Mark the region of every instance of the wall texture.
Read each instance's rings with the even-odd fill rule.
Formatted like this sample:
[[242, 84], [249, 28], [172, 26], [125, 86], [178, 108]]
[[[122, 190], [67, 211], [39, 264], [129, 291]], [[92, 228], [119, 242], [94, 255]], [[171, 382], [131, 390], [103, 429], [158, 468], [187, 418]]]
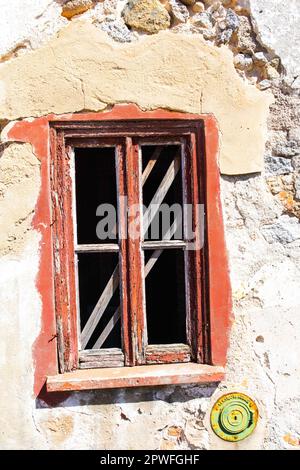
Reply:
[[[300, 353], [300, 223], [300, 200], [299, 33], [296, 27], [300, 14], [300, 2], [276, 0], [233, 0], [194, 2], [188, 7], [178, 0], [125, 1], [55, 0], [0, 1], [2, 15], [0, 19], [1, 42], [0, 51], [0, 124], [3, 129], [0, 159], [0, 294], [1, 300], [0, 359], [0, 442], [1, 448], [143, 448], [160, 449], [187, 448], [205, 449], [222, 448], [300, 448], [300, 371], [298, 358]], [[42, 307], [36, 284], [40, 258], [40, 227], [32, 225], [37, 198], [40, 190], [40, 165], [30, 145], [8, 141], [7, 135], [15, 120], [48, 114], [105, 109], [108, 105], [127, 101], [136, 103], [144, 109], [160, 107], [185, 111], [215, 113], [221, 132], [220, 162], [222, 173], [222, 196], [234, 302], [234, 322], [231, 333], [226, 381], [219, 386], [190, 386], [74, 393], [58, 404], [51, 406], [33, 396], [34, 367], [33, 346], [40, 332]], [[238, 444], [226, 444], [213, 435], [208, 420], [210, 408], [217, 396], [227, 390], [241, 390], [257, 400], [261, 416], [258, 428], [250, 438]]]

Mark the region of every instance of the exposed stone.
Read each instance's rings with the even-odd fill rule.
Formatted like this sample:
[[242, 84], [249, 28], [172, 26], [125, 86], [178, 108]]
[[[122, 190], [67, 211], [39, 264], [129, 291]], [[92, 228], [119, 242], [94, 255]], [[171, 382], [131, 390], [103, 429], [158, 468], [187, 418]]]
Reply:
[[253, 54], [253, 62], [258, 66], [265, 66], [267, 64], [268, 60], [263, 52], [257, 52]]
[[278, 78], [279, 78], [280, 75], [276, 69], [269, 64], [267, 64], [265, 68], [266, 72], [266, 75], [267, 79], [274, 80]]
[[168, 0], [160, 0], [160, 2], [169, 13], [171, 13], [171, 8], [170, 1]]
[[300, 127], [297, 126], [290, 129], [289, 130], [289, 139], [292, 143], [293, 141], [293, 146], [298, 149], [298, 153], [300, 154]]
[[200, 31], [204, 38], [204, 39], [208, 41], [212, 41], [216, 36], [216, 34], [215, 29], [211, 28], [211, 29], [204, 28], [204, 29], [201, 30], [200, 28], [199, 33]]
[[196, 2], [196, 0], [180, 0], [181, 2], [182, 3], [187, 6], [193, 6]]
[[235, 32], [234, 37], [233, 46], [237, 51], [247, 53], [253, 53], [256, 48], [256, 44], [253, 35], [252, 27], [249, 18], [245, 16], [239, 16], [238, 18], [239, 22], [239, 26]]
[[220, 7], [217, 9], [213, 10], [213, 6], [215, 5], [213, 5], [208, 9], [206, 10], [208, 14], [209, 13], [211, 15], [212, 21], [215, 25], [216, 22], [217, 24], [223, 21], [226, 23], [226, 27], [227, 27], [226, 18], [227, 11], [221, 4]]
[[104, 13], [108, 14], [112, 14], [115, 13], [117, 7], [118, 1], [119, 0], [104, 0], [103, 5], [103, 7]]
[[123, 43], [130, 42], [136, 39], [134, 34], [133, 32], [129, 30], [124, 21], [120, 18], [115, 19], [111, 19], [107, 18], [102, 24], [101, 22], [101, 29], [106, 32], [107, 32], [110, 37], [116, 41], [119, 42]]
[[227, 28], [233, 31], [233, 32], [237, 30], [239, 26], [239, 19], [238, 17], [232, 9], [228, 9], [227, 12], [226, 16], [226, 20]]
[[166, 29], [170, 26], [170, 16], [168, 12], [158, 0], [129, 0], [129, 1], [122, 13], [125, 23], [129, 26], [137, 30], [151, 34], [156, 33], [161, 30]]
[[216, 11], [220, 8], [222, 7], [223, 9], [221, 2], [219, 0], [215, 0], [207, 10], [210, 14], [211, 14]]
[[300, 200], [300, 175], [298, 175], [295, 179], [295, 198], [298, 200]]
[[222, 5], [223, 5], [227, 8], [233, 8], [235, 7], [238, 0], [221, 0]]
[[192, 18], [192, 23], [195, 25], [200, 26], [204, 28], [208, 28], [208, 29], [212, 27], [212, 25], [209, 14], [205, 12], [194, 15]]
[[192, 7], [192, 11], [195, 13], [201, 13], [205, 11], [205, 7], [203, 3], [201, 2], [196, 2]]
[[244, 54], [238, 54], [234, 57], [234, 61], [235, 67], [241, 70], [251, 70], [252, 66], [253, 66], [253, 62], [251, 57], [243, 55]]
[[299, 139], [300, 137], [298, 133], [299, 129], [297, 128], [293, 128], [288, 131], [281, 130], [274, 131], [270, 134], [270, 138], [272, 142], [272, 152], [274, 155], [281, 156], [288, 158], [290, 158], [300, 154], [300, 143]]
[[83, 13], [89, 9], [93, 7], [94, 3], [93, 0], [72, 0], [68, 1], [63, 5], [62, 12], [62, 16], [67, 17], [65, 18], [70, 19], [74, 16]]
[[270, 65], [276, 69], [277, 71], [280, 65], [280, 59], [277, 57], [273, 58], [270, 62]]
[[170, 0], [170, 3], [172, 15], [175, 20], [176, 21], [182, 23], [186, 22], [189, 17], [189, 12], [186, 6], [178, 0]]
[[217, 41], [218, 44], [227, 44], [230, 40], [232, 36], [233, 32], [231, 29], [227, 29], [223, 31], [222, 31], [218, 34]]
[[265, 169], [266, 175], [282, 175], [287, 174], [293, 171], [293, 168], [291, 159], [280, 157], [276, 157], [269, 155], [265, 158], [265, 165], [266, 165]]
[[260, 90], [266, 90], [270, 88], [271, 88], [272, 85], [270, 81], [266, 79], [259, 82], [258, 86]]
[[268, 243], [273, 243], [278, 242], [283, 244], [290, 243], [296, 240], [300, 239], [300, 225], [299, 220], [295, 217], [285, 214], [278, 218], [276, 223], [262, 226], [261, 231]]

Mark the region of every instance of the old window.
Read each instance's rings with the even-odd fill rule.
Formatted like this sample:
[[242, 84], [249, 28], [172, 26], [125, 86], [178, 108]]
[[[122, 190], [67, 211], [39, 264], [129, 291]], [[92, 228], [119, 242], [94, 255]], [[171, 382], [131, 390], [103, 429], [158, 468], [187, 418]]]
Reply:
[[[55, 278], [55, 304], [57, 320], [59, 366], [61, 374], [84, 369], [85, 379], [97, 369], [104, 371], [99, 381], [110, 383], [109, 373], [114, 367], [121, 375], [120, 368], [136, 370], [143, 366], [146, 375], [156, 365], [186, 364], [185, 372], [189, 375], [188, 364], [212, 365], [210, 316], [207, 215], [206, 167], [205, 160], [205, 124], [203, 119], [151, 119], [121, 120], [55, 122], [51, 124], [52, 161], [51, 165]], [[176, 383], [176, 372], [166, 369], [166, 374], [171, 374]], [[163, 381], [150, 379], [149, 383], [169, 383]], [[192, 374], [194, 378], [201, 375], [200, 369]], [[140, 379], [137, 384], [148, 384]], [[61, 388], [53, 384], [52, 390]], [[194, 381], [186, 379], [178, 380], [184, 382]]]

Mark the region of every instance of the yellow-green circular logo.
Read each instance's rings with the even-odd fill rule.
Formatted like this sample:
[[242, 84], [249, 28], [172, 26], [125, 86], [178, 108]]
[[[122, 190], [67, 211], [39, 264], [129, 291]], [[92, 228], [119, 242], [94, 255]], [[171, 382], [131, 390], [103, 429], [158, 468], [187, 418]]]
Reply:
[[251, 435], [255, 428], [257, 423], [259, 414], [256, 403], [248, 396], [242, 393], [235, 392], [223, 395], [217, 400], [212, 409], [210, 419], [212, 428], [216, 435], [225, 441], [236, 442], [242, 440]]

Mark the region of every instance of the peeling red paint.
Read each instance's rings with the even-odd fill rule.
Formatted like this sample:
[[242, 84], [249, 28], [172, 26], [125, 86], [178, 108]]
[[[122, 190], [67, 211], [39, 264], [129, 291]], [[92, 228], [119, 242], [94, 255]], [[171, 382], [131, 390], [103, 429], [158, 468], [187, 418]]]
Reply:
[[99, 113], [93, 113], [62, 115], [49, 115], [45, 117], [16, 122], [7, 134], [7, 140], [31, 143], [36, 157], [41, 161], [41, 186], [32, 225], [41, 235], [39, 272], [36, 281], [37, 288], [42, 302], [41, 330], [33, 346], [33, 355], [35, 367], [34, 393], [37, 397], [44, 389], [46, 377], [56, 375], [58, 371], [56, 331], [54, 305], [53, 274], [53, 261], [51, 227], [51, 204], [49, 168], [50, 164], [49, 122], [60, 120], [92, 121], [127, 119], [203, 119], [205, 123], [205, 137], [207, 201], [207, 216], [208, 230], [213, 233], [209, 245], [209, 270], [210, 276], [209, 295], [210, 303], [211, 355], [212, 365], [225, 366], [231, 310], [231, 293], [220, 199], [219, 170], [217, 161], [218, 145], [218, 133], [216, 121], [213, 116], [188, 114], [160, 110], [143, 112], [136, 105], [117, 105], [111, 110]]

